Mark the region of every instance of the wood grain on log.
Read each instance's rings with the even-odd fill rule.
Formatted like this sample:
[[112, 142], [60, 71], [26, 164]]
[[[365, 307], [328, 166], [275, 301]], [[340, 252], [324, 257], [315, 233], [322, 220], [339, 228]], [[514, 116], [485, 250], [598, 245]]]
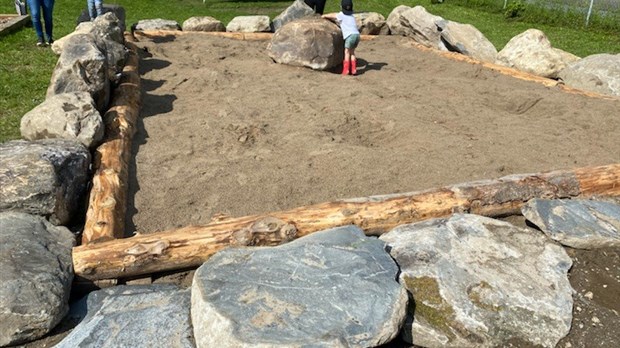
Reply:
[[467, 212], [493, 217], [520, 213], [521, 205], [533, 198], [561, 198], [584, 197], [597, 195], [620, 196], [620, 163], [606, 166], [582, 168], [570, 171], [557, 171], [545, 173], [507, 176], [499, 179], [474, 182], [418, 192], [360, 198], [324, 203], [267, 214], [225, 219], [203, 226], [195, 226], [75, 247], [73, 251], [74, 269], [77, 275], [89, 279], [115, 278], [140, 275], [163, 271], [197, 267], [218, 251], [231, 246], [276, 245], [318, 231], [350, 224], [359, 225], [368, 235], [376, 235], [386, 232], [396, 226], [432, 218], [448, 216], [455, 212]]
[[126, 208], [126, 196], [130, 156], [132, 143], [140, 108], [141, 93], [140, 76], [138, 70], [138, 64], [137, 47], [131, 43], [125, 43], [130, 49], [126, 65], [123, 70], [120, 82], [114, 91], [110, 107], [103, 117], [105, 128], [105, 136], [102, 144], [96, 150], [94, 156], [94, 167], [95, 173], [93, 177], [84, 231], [82, 235], [82, 244], [90, 243], [123, 237]]

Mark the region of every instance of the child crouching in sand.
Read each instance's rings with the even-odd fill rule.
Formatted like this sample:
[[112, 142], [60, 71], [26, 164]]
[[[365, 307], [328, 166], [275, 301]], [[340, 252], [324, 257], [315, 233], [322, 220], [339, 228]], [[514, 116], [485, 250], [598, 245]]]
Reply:
[[337, 21], [341, 29], [343, 35], [345, 48], [342, 75], [347, 75], [349, 74], [356, 75], [357, 71], [357, 63], [355, 55], [355, 50], [358, 45], [360, 40], [360, 36], [355, 19], [353, 15], [353, 5], [352, 0], [341, 0], [341, 12], [336, 14], [334, 13], [327, 14], [322, 16], [324, 18]]

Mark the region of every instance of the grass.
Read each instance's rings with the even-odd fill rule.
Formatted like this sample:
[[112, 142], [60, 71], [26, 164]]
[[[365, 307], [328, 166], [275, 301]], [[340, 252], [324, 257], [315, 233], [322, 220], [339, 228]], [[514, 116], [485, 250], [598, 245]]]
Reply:
[[[441, 4], [431, 4], [431, 0], [411, 0], [407, 1], [385, 0], [355, 0], [355, 10], [378, 12], [387, 17], [394, 8], [400, 5], [413, 6], [422, 5], [431, 13], [455, 21], [475, 25], [499, 50], [514, 36], [530, 28], [540, 29], [548, 36], [554, 46], [582, 57], [599, 53], [620, 53], [620, 31], [617, 27], [601, 24], [594, 19], [590, 27], [584, 28], [581, 22], [577, 23], [558, 22], [547, 17], [528, 16], [507, 20], [497, 6], [477, 6], [481, 3], [499, 0], [448, 0]], [[0, 37], [0, 142], [20, 138], [19, 125], [22, 116], [43, 101], [57, 57], [50, 50], [35, 47], [36, 36], [32, 28], [27, 27], [7, 35]], [[114, 0], [103, 3], [122, 5], [126, 11], [126, 22], [128, 26], [142, 19], [162, 18], [175, 20], [180, 23], [192, 16], [212, 16], [226, 24], [235, 16], [257, 14], [267, 15], [273, 18], [291, 4], [293, 0], [267, 1], [240, 1], [190, 0]], [[73, 31], [80, 13], [86, 6], [86, 0], [65, 0], [56, 2], [54, 12], [54, 37], [59, 38]], [[12, 1], [3, 1], [0, 5], [0, 13], [11, 14], [16, 12]], [[339, 0], [327, 0], [326, 12], [335, 12], [339, 10]]]

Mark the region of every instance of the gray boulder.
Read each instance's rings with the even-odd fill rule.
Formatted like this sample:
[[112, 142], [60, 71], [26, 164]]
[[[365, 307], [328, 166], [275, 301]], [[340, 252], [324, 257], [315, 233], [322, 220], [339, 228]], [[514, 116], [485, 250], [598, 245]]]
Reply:
[[572, 318], [573, 290], [566, 275], [573, 263], [562, 247], [550, 241], [543, 235], [532, 230], [518, 228], [508, 223], [480, 216], [464, 214], [456, 214], [448, 219], [437, 219], [398, 227], [381, 237], [388, 244], [391, 254], [401, 268], [400, 280], [413, 296], [414, 306], [405, 329], [407, 339], [420, 346], [429, 347], [492, 347], [507, 346], [509, 341], [516, 339], [534, 345], [553, 347], [569, 332]]
[[75, 243], [73, 234], [65, 227], [53, 225], [41, 217], [15, 212], [0, 212], [0, 346], [12, 345], [31, 341], [42, 337], [58, 324], [68, 311], [68, 302], [73, 275], [71, 255], [72, 248]]
[[[109, 13], [113, 13], [119, 21], [119, 25], [121, 30], [121, 32], [125, 32], [126, 27], [125, 23], [126, 15], [125, 8], [117, 4], [103, 3], [103, 10], [104, 14]], [[84, 9], [81, 13], [77, 20], [78, 27], [81, 23], [91, 22], [89, 12], [88, 14], [88, 9]]]
[[564, 245], [581, 249], [590, 249], [606, 247], [620, 247], [620, 205], [612, 203], [586, 200], [557, 200], [533, 199], [522, 207], [522, 212], [525, 217], [541, 229], [546, 235]]
[[59, 139], [48, 139], [31, 142], [21, 140], [8, 142], [0, 144], [0, 211], [15, 211], [48, 217], [53, 224], [66, 224], [72, 219], [83, 204], [89, 180], [90, 152], [82, 145], [74, 141]]
[[65, 44], [52, 75], [50, 83], [47, 92], [47, 98], [61, 93], [82, 92], [88, 92], [94, 100], [98, 110], [102, 113], [106, 111], [110, 96], [110, 82], [108, 72], [108, 60], [106, 55], [99, 47], [92, 34], [75, 34]]
[[497, 50], [494, 46], [480, 31], [470, 24], [463, 24], [446, 20], [442, 20], [436, 23], [440, 31], [441, 39], [445, 46], [450, 51], [457, 52], [481, 61], [493, 63], [496, 60]]
[[341, 31], [337, 25], [329, 21], [318, 18], [306, 18], [287, 23], [274, 34], [271, 41], [268, 46], [268, 54], [276, 63], [307, 67], [317, 70], [328, 70], [341, 64], [344, 57], [344, 42]]
[[235, 17], [230, 21], [226, 27], [227, 32], [243, 32], [247, 33], [262, 32], [271, 32], [271, 24], [269, 16], [259, 15], [254, 16], [239, 16]]
[[302, 0], [295, 0], [293, 4], [276, 17], [274, 19], [272, 23], [273, 29], [274, 32], [281, 28], [285, 24], [292, 21], [306, 17], [315, 15], [314, 9], [310, 7]]
[[433, 15], [427, 12], [425, 8], [421, 6], [416, 6], [412, 8], [405, 6], [398, 6], [389, 15], [387, 21], [390, 31], [394, 35], [401, 35], [409, 37], [415, 41], [425, 46], [442, 50], [446, 50], [441, 40], [441, 36], [437, 26], [440, 21], [444, 21], [442, 17]]
[[529, 29], [524, 32], [512, 38], [506, 45], [497, 55], [496, 64], [505, 66], [543, 77], [552, 78], [557, 78], [559, 73], [569, 64], [578, 60], [579, 57], [567, 52], [552, 47], [550, 42], [546, 36], [542, 31], [535, 29]]
[[195, 348], [192, 332], [190, 317], [190, 293], [189, 289], [184, 290], [174, 285], [149, 285], [147, 286], [120, 286], [99, 290], [92, 293], [72, 306], [71, 315], [83, 319], [55, 348], [87, 347], [180, 347]]
[[569, 64], [557, 75], [567, 85], [571, 87], [588, 91], [615, 96], [620, 96], [620, 54], [595, 54]]
[[389, 27], [384, 16], [378, 13], [374, 12], [362, 12], [360, 13], [355, 13], [354, 15], [360, 34], [365, 35], [389, 35], [390, 31]]
[[22, 117], [20, 129], [22, 137], [27, 140], [34, 140], [52, 138], [59, 138], [77, 141], [90, 148], [94, 147], [99, 144], [104, 134], [104, 127], [101, 115], [97, 110], [93, 100], [89, 93], [84, 92], [58, 94], [49, 98]]
[[182, 29], [181, 28], [177, 21], [158, 18], [156, 19], [151, 19], [139, 20], [137, 24], [135, 24], [135, 30], [143, 31], [152, 30], [169, 30], [173, 31]]
[[192, 17], [183, 22], [182, 27], [182, 31], [190, 31], [213, 32], [225, 32], [226, 28], [222, 22], [212, 17], [208, 16], [203, 16], [199, 17]]
[[277, 247], [227, 249], [216, 254], [196, 271], [192, 287], [192, 319], [197, 347], [373, 347], [389, 341], [397, 334], [404, 317], [407, 300], [406, 292], [396, 281], [398, 267], [384, 250], [384, 243], [374, 238], [366, 237], [358, 227], [349, 226], [316, 233]]

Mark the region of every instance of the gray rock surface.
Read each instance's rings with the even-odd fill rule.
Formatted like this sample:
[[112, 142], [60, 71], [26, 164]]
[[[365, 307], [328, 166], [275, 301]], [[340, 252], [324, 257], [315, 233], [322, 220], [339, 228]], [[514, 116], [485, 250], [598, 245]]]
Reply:
[[0, 211], [16, 211], [48, 217], [53, 224], [66, 224], [72, 219], [83, 203], [90, 177], [89, 170], [91, 159], [89, 151], [82, 145], [74, 141], [58, 139], [49, 139], [30, 142], [21, 140], [7, 142], [0, 144]]
[[441, 40], [440, 32], [436, 24], [444, 19], [442, 17], [433, 15], [426, 11], [424, 7], [420, 6], [416, 6], [412, 8], [405, 6], [399, 6], [392, 11], [388, 17], [387, 22], [391, 32], [394, 35], [401, 35], [409, 37], [413, 39], [417, 42], [425, 46], [445, 51], [445, 47]]
[[285, 24], [292, 21], [306, 17], [315, 15], [314, 10], [310, 7], [302, 0], [295, 0], [293, 4], [276, 17], [274, 19], [272, 23], [274, 33]]
[[50, 97], [22, 117], [20, 129], [22, 137], [27, 140], [34, 140], [52, 138], [59, 138], [77, 141], [90, 148], [97, 146], [104, 136], [104, 126], [102, 118], [90, 94], [86, 92], [75, 92], [58, 94]]
[[226, 27], [227, 32], [243, 32], [247, 33], [260, 32], [271, 32], [271, 22], [269, 16], [259, 15], [254, 16], [239, 16], [235, 17], [230, 21]]
[[317, 70], [328, 70], [341, 64], [344, 57], [344, 42], [341, 31], [337, 25], [329, 21], [318, 18], [306, 18], [287, 23], [274, 34], [267, 48], [269, 56], [278, 63], [291, 65], [308, 67]]
[[389, 27], [384, 16], [378, 13], [374, 12], [362, 12], [360, 13], [354, 13], [354, 15], [360, 34], [365, 35], [389, 35], [390, 31]]
[[358, 227], [349, 226], [316, 233], [277, 247], [227, 249], [216, 254], [196, 271], [192, 287], [192, 319], [197, 347], [373, 347], [389, 341], [397, 334], [404, 317], [407, 298], [404, 288], [395, 281], [399, 269], [384, 249], [384, 243], [374, 238], [366, 237]]
[[562, 247], [549, 240], [542, 234], [530, 229], [522, 229], [505, 222], [475, 215], [457, 214], [448, 219], [437, 219], [398, 227], [379, 238], [388, 243], [390, 252], [401, 268], [400, 280], [412, 294], [415, 305], [404, 331], [414, 344], [426, 347], [492, 347], [507, 346], [509, 341], [516, 339], [527, 344], [554, 347], [570, 330], [573, 303], [572, 294], [573, 290], [566, 275], [573, 263]]
[[208, 16], [203, 16], [199, 17], [192, 17], [183, 22], [182, 27], [182, 31], [191, 31], [214, 32], [225, 32], [226, 28], [222, 22], [212, 17]]
[[494, 46], [480, 31], [470, 24], [463, 24], [447, 20], [443, 20], [436, 23], [441, 32], [441, 39], [448, 50], [460, 53], [484, 62], [495, 62], [497, 50]]
[[559, 78], [567, 85], [571, 87], [588, 91], [615, 96], [620, 96], [620, 54], [595, 54], [569, 64], [559, 73]]
[[55, 348], [92, 347], [102, 348], [129, 347], [142, 347], [146, 348], [157, 347], [195, 347], [191, 326], [190, 315], [190, 290], [180, 288], [174, 285], [150, 285], [146, 286], [118, 286], [93, 292], [72, 306], [71, 316], [83, 317], [80, 323]]
[[562, 244], [575, 248], [588, 249], [607, 247], [620, 247], [620, 205], [612, 203], [586, 200], [557, 200], [533, 199], [522, 207], [522, 212], [525, 217], [541, 229], [546, 235]]
[[74, 244], [74, 236], [67, 228], [53, 225], [41, 217], [15, 212], [0, 212], [0, 346], [22, 343], [40, 338], [57, 325], [67, 312], [71, 284], [73, 277], [71, 251]]
[[156, 19], [151, 19], [139, 20], [135, 25], [135, 30], [145, 31], [148, 30], [180, 30], [181, 26], [176, 21], [158, 18]]

